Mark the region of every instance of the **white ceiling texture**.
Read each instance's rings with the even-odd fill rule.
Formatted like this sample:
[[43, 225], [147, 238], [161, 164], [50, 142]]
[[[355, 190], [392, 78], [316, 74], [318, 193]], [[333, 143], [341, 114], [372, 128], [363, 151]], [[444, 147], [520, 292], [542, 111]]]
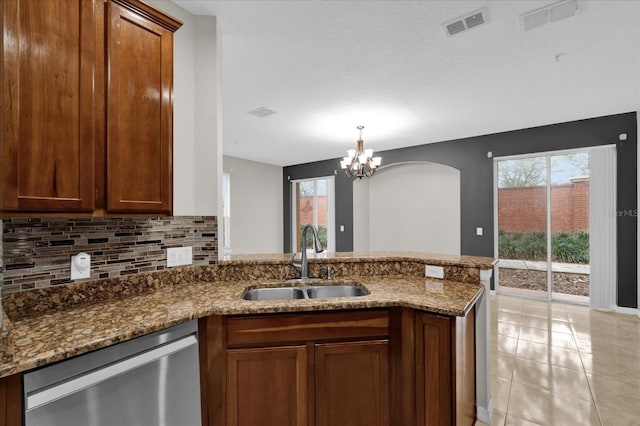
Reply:
[[[527, 31], [522, 31], [519, 15], [555, 3], [551, 1], [306, 1], [236, 1], [172, 0], [193, 14], [217, 16], [222, 33], [224, 154], [282, 166], [344, 156], [347, 149], [354, 148], [358, 133], [355, 126], [363, 125], [365, 146], [378, 151], [636, 110], [640, 110], [640, 0], [579, 1], [577, 15]], [[485, 7], [488, 23], [453, 36], [446, 35], [442, 23]], [[277, 112], [263, 119], [247, 113], [261, 106]]]

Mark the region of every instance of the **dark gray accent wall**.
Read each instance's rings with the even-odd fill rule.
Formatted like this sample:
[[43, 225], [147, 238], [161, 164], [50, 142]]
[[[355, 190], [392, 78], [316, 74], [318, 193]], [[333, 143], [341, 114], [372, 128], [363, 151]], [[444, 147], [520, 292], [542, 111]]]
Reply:
[[[460, 170], [461, 204], [461, 254], [494, 257], [493, 234], [493, 159], [486, 156], [490, 150], [495, 157], [615, 144], [617, 148], [617, 238], [618, 262], [617, 305], [625, 307], [637, 308], [637, 129], [637, 118], [635, 112], [626, 113], [487, 135], [454, 140], [380, 152], [385, 165], [409, 161], [426, 161], [448, 165]], [[290, 166], [283, 168], [284, 220], [284, 252], [291, 252], [290, 235], [291, 205], [289, 180], [332, 175], [336, 172], [336, 226], [345, 225], [345, 232], [336, 232], [336, 251], [353, 251], [353, 196], [352, 179], [346, 177], [339, 167], [339, 158], [316, 162]], [[480, 226], [485, 229], [484, 236], [475, 236], [475, 229]], [[622, 133], [627, 133], [627, 140], [621, 142], [618, 136]]]

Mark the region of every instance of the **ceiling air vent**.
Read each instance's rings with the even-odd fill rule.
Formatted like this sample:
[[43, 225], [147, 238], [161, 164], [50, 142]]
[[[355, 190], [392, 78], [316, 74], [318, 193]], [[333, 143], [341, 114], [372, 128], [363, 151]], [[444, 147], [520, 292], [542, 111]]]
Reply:
[[577, 0], [565, 0], [525, 13], [520, 16], [521, 27], [524, 32], [547, 24], [574, 16], [578, 10], [578, 4]]
[[488, 17], [486, 8], [483, 8], [476, 11], [469, 13], [443, 24], [443, 26], [448, 36], [452, 36], [479, 26], [488, 22]]
[[248, 112], [248, 114], [250, 114], [260, 118], [264, 118], [270, 115], [275, 114], [275, 111], [269, 109], [263, 106]]

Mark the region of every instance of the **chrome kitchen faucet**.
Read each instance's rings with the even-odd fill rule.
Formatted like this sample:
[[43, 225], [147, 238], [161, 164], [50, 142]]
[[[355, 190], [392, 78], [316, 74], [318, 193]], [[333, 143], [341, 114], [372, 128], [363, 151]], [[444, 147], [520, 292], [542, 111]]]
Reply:
[[310, 224], [306, 224], [303, 228], [302, 232], [301, 241], [301, 260], [299, 263], [294, 261], [296, 255], [295, 251], [292, 257], [290, 263], [300, 274], [300, 280], [307, 280], [311, 278], [308, 275], [308, 262], [306, 248], [307, 236], [307, 232], [310, 228], [313, 234], [313, 239], [314, 249], [316, 253], [321, 253], [324, 249], [322, 243], [319, 239], [317, 230], [314, 226]]

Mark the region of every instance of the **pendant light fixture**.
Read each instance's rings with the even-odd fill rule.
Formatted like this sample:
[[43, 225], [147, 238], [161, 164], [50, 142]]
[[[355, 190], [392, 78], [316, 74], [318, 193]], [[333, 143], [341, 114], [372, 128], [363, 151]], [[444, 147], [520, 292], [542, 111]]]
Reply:
[[360, 133], [357, 142], [357, 147], [355, 150], [351, 149], [347, 151], [347, 155], [341, 162], [341, 167], [349, 177], [354, 177], [360, 179], [363, 177], [371, 177], [375, 172], [377, 168], [381, 163], [381, 157], [373, 157], [373, 149], [364, 149], [364, 142], [362, 138], [362, 131], [365, 126], [356, 126]]

